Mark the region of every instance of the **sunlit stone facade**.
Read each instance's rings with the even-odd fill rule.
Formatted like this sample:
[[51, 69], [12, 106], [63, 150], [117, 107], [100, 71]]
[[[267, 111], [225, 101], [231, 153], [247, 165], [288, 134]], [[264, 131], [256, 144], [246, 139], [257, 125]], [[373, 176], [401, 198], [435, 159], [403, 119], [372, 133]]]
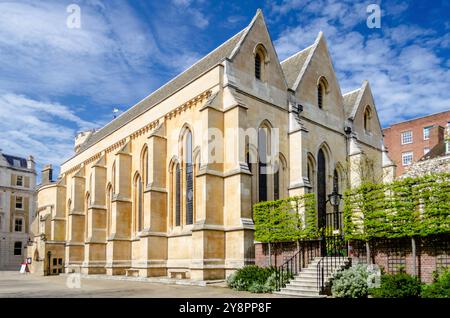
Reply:
[[62, 165], [58, 181], [41, 184], [38, 195], [38, 217], [35, 223], [34, 266], [36, 272], [80, 271], [87, 274], [165, 276], [201, 280], [222, 279], [238, 268], [254, 262], [254, 224], [252, 218], [252, 205], [262, 200], [270, 200], [320, 190], [322, 196], [331, 193], [336, 174], [340, 191], [367, 178], [383, 180], [394, 167], [383, 151], [381, 129], [369, 84], [365, 81], [359, 90], [342, 95], [330, 58], [324, 36], [319, 34], [314, 44], [283, 62], [279, 62], [262, 14], [259, 10], [246, 28], [184, 72], [98, 131], [80, 135], [76, 143], [75, 154]]

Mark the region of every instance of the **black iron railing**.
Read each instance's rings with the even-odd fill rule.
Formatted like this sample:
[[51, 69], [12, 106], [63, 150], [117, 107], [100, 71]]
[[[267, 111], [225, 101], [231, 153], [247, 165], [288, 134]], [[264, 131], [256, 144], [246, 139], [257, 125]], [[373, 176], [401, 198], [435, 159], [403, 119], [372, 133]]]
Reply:
[[325, 248], [321, 250], [326, 252], [317, 264], [317, 287], [320, 293], [324, 293], [326, 286], [328, 276], [329, 277], [344, 264], [348, 259], [348, 254], [347, 243], [342, 235], [335, 235], [331, 236], [324, 236], [321, 243], [325, 244]]
[[285, 287], [287, 283], [304, 268], [315, 258], [320, 256], [320, 240], [307, 240], [299, 242], [299, 249], [294, 255], [284, 262], [281, 266], [277, 267], [276, 272], [276, 290], [280, 290], [281, 288]]

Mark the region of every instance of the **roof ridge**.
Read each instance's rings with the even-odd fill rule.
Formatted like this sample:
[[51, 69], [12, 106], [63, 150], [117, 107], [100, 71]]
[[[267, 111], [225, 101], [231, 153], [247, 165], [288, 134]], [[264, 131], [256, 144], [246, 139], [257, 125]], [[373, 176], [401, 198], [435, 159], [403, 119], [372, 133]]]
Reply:
[[279, 63], [282, 64], [295, 57], [300, 54], [305, 52], [306, 50], [311, 49], [314, 45], [315, 44], [311, 44], [311, 45], [305, 48], [300, 51], [297, 52], [285, 59], [281, 62]]
[[362, 87], [360, 87], [358, 88], [343, 94], [343, 97], [357, 92], [358, 91], [362, 89]]
[[208, 53], [198, 60], [193, 64], [189, 67], [180, 73], [173, 77], [168, 81], [137, 102], [132, 106], [101, 128], [95, 131], [94, 134], [98, 132], [107, 125], [117, 120], [118, 119], [130, 110], [136, 106], [161, 90], [166, 87], [182, 75], [187, 72], [191, 69], [196, 66], [202, 61], [204, 60], [215, 52], [236, 37], [246, 29], [246, 28], [243, 29], [235, 34], [220, 45], [213, 50]]

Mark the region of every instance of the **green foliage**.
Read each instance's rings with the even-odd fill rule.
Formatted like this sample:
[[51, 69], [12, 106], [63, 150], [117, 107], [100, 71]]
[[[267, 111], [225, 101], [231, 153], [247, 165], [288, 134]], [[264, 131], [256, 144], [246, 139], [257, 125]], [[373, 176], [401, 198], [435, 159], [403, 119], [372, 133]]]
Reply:
[[341, 298], [363, 298], [367, 297], [368, 293], [368, 273], [366, 265], [359, 264], [350, 268], [336, 273], [332, 282], [332, 286], [331, 290], [334, 297]]
[[399, 272], [401, 273], [382, 275], [381, 278], [381, 286], [370, 290], [371, 295], [377, 298], [416, 298], [420, 297], [421, 289], [422, 284], [418, 278], [410, 275], [404, 272]]
[[[276, 242], [293, 241], [306, 238], [314, 238], [318, 237], [316, 209], [314, 194], [307, 194], [303, 196], [298, 196], [272, 201], [261, 202], [254, 205], [253, 212], [253, 216], [255, 224], [255, 240], [262, 242]], [[305, 222], [302, 221], [302, 214], [304, 213]]]
[[450, 298], [450, 266], [439, 274], [435, 273], [435, 278], [433, 283], [429, 285], [423, 285], [422, 288], [421, 297], [426, 298]]
[[[240, 269], [231, 275], [227, 279], [227, 286], [233, 289], [241, 291], [248, 291], [254, 293], [268, 293], [272, 292], [276, 290], [277, 282], [277, 275], [275, 267], [268, 268], [260, 267], [252, 265], [253, 266], [246, 266]], [[283, 273], [283, 281], [286, 282], [293, 278], [293, 275], [288, 273]]]
[[261, 292], [268, 292], [271, 290], [266, 289], [265, 285], [268, 280], [275, 272], [275, 268], [268, 268], [260, 267], [252, 265], [253, 266], [246, 266], [238, 270], [227, 278], [227, 286], [236, 290], [244, 291]]
[[346, 191], [344, 195], [344, 231], [348, 239], [356, 239], [369, 240], [373, 238], [393, 238], [417, 236], [426, 236], [446, 233], [450, 233], [450, 174], [446, 173], [398, 180], [388, 184], [364, 183], [360, 187]]

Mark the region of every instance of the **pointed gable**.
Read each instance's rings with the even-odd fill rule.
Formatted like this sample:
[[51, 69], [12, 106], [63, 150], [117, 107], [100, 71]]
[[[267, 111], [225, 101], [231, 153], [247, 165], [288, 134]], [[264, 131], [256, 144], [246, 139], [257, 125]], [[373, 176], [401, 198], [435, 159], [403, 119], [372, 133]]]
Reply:
[[254, 83], [255, 71], [255, 57], [258, 47], [263, 47], [264, 55], [264, 60], [262, 64], [267, 75], [261, 82], [268, 86], [276, 87], [278, 90], [286, 92], [287, 86], [283, 71], [276, 51], [265, 21], [262, 11], [258, 9], [256, 14], [244, 32], [235, 48], [229, 57], [234, 73], [234, 78], [238, 79], [243, 86], [252, 87], [258, 86]]

